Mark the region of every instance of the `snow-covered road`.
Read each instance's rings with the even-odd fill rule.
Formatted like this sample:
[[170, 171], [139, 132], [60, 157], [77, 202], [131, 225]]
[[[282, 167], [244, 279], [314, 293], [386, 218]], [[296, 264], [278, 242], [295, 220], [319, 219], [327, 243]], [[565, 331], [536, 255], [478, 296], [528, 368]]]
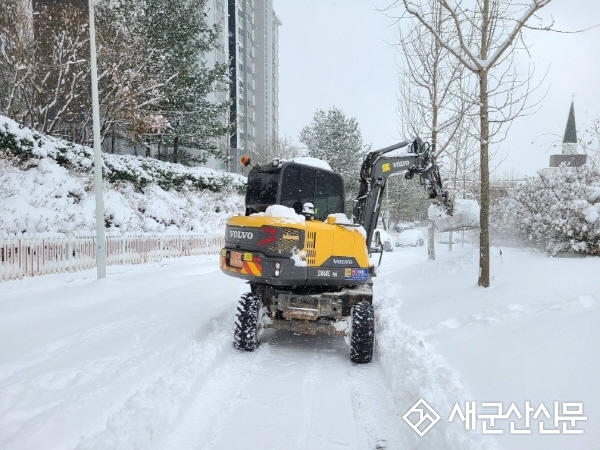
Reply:
[[[376, 357], [374, 364], [359, 367], [349, 362], [347, 346], [342, 338], [297, 336], [283, 332], [266, 332], [258, 352], [244, 354], [232, 349], [231, 332], [237, 298], [247, 288], [243, 282], [220, 274], [216, 257], [193, 257], [150, 265], [110, 268], [108, 279], [96, 281], [94, 271], [29, 279], [5, 283], [0, 288], [0, 447], [6, 449], [73, 448], [87, 449], [118, 448], [226, 449], [245, 448], [269, 449], [398, 448], [416, 438], [415, 432], [400, 424], [401, 416]], [[392, 265], [422, 259], [424, 254], [415, 252], [388, 259]]]
[[[436, 263], [427, 262], [425, 247], [386, 253], [376, 282], [377, 346], [372, 365], [351, 365], [343, 338], [319, 336], [297, 336], [289, 333], [267, 331], [257, 352], [241, 353], [231, 347], [232, 329], [237, 298], [248, 288], [242, 281], [221, 275], [216, 257], [192, 257], [141, 266], [110, 267], [108, 279], [95, 280], [95, 271], [45, 276], [0, 284], [0, 448], [7, 449], [440, 449], [496, 448], [495, 442], [484, 440], [479, 431], [466, 431], [461, 421], [446, 421], [455, 402], [495, 400], [475, 397], [463, 386], [465, 379], [445, 362], [454, 358], [461, 369], [461, 352], [448, 350], [443, 343], [456, 342], [478, 349], [467, 337], [476, 330], [478, 341], [502, 332], [493, 322], [499, 318], [514, 325], [522, 319], [531, 320], [533, 307], [508, 305], [491, 311], [489, 303], [479, 308], [494, 320], [474, 319], [466, 313], [478, 303], [467, 296], [478, 290], [471, 285], [462, 286], [466, 278], [475, 278], [468, 249], [456, 249], [452, 258], [442, 255]], [[443, 418], [421, 439], [401, 418], [423, 396]], [[591, 290], [585, 302], [565, 306], [570, 316], [582, 310], [586, 316], [597, 317], [596, 298]], [[476, 371], [464, 374], [477, 395], [483, 395]], [[421, 283], [420, 279], [442, 281], [451, 292], [444, 291], [434, 282]], [[522, 448], [535, 448], [535, 441], [521, 440]], [[586, 440], [579, 448], [593, 449]], [[425, 318], [418, 311], [432, 310]]]

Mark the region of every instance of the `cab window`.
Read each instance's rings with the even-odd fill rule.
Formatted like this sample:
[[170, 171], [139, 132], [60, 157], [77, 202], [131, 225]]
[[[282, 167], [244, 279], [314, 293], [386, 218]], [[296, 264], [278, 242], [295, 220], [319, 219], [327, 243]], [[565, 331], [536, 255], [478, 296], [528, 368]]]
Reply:
[[316, 180], [314, 201], [315, 211], [315, 218], [319, 220], [325, 220], [329, 214], [340, 213], [344, 213], [344, 198], [343, 196], [344, 190], [342, 178], [338, 175], [332, 172], [321, 172], [317, 172]]
[[337, 173], [321, 171], [310, 167], [295, 165], [290, 165], [285, 168], [282, 180], [280, 204], [295, 209], [298, 214], [302, 212], [302, 207], [306, 202], [310, 202], [314, 204], [315, 218], [319, 220], [325, 220], [329, 214], [344, 212], [343, 182], [341, 177]]
[[249, 209], [247, 213], [264, 212], [267, 207], [276, 203], [280, 172], [278, 169], [273, 171], [264, 172], [256, 171], [251, 171], [248, 178], [248, 183], [246, 195], [246, 204]]
[[311, 168], [293, 165], [285, 168], [282, 180], [280, 203], [284, 206], [296, 209], [296, 213], [300, 214], [302, 210], [302, 205], [307, 202], [313, 203], [315, 191], [315, 182], [317, 171]]

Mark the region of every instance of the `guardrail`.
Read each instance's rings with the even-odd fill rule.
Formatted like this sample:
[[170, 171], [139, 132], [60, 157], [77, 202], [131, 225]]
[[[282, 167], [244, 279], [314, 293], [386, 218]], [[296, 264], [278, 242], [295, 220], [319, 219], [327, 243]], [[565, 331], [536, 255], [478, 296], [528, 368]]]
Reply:
[[[27, 234], [20, 235], [0, 235], [0, 281], [19, 279], [25, 276], [31, 276], [65, 272], [73, 272], [96, 267], [96, 234], [68, 233], [45, 233]], [[140, 234], [126, 233], [124, 234], [109, 234], [106, 238], [107, 265], [135, 264], [161, 260], [162, 258], [212, 254], [218, 253], [224, 244], [223, 234], [195, 234], [191, 233], [177, 234], [146, 233]]]

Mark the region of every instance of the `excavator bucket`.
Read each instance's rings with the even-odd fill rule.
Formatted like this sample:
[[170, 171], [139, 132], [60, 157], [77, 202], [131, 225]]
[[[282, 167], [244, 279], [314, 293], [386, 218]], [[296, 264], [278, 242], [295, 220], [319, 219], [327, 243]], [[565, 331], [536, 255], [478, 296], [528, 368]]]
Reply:
[[428, 212], [429, 219], [434, 222], [438, 231], [442, 232], [447, 231], [451, 231], [468, 228], [479, 228], [479, 206], [475, 200], [457, 199], [454, 202], [452, 215], [448, 215], [442, 206], [435, 204], [430, 205]]

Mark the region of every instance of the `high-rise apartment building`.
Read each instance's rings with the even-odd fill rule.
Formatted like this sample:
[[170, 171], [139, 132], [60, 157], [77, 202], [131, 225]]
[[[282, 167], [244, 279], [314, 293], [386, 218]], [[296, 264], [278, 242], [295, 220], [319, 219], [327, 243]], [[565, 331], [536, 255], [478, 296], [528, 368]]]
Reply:
[[[208, 62], [215, 61], [229, 61], [230, 77], [229, 95], [231, 100], [229, 119], [235, 126], [228, 139], [220, 143], [221, 148], [229, 147], [230, 161], [230, 171], [239, 172], [238, 162], [240, 154], [251, 154], [257, 145], [263, 145], [278, 134], [278, 28], [281, 24], [273, 9], [273, 0], [210, 0], [207, 5], [209, 19], [221, 24], [223, 30], [217, 50], [206, 56]], [[212, 159], [208, 164], [217, 168], [223, 168], [223, 164]]]

